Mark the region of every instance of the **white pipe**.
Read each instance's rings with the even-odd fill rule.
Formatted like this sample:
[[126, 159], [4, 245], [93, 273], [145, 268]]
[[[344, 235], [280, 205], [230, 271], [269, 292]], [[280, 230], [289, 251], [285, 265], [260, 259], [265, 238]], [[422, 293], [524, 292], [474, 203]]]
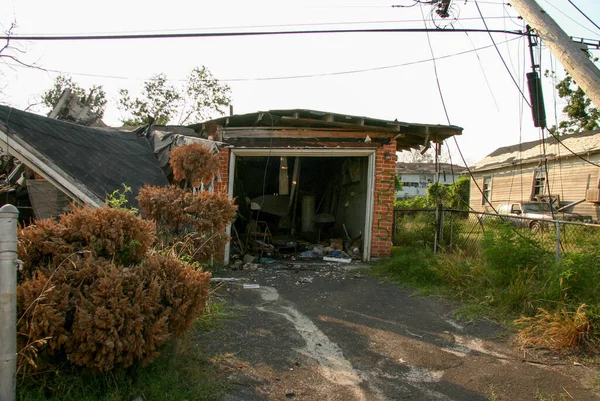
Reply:
[[8, 204], [0, 208], [0, 401], [14, 401], [16, 394], [16, 357], [17, 351], [16, 346], [17, 299], [16, 292], [17, 270], [17, 224], [19, 212], [15, 206]]

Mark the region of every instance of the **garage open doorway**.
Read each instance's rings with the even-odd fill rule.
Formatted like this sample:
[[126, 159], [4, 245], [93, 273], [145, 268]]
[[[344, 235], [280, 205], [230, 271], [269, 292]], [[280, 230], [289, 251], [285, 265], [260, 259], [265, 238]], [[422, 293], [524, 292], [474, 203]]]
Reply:
[[321, 258], [322, 254], [355, 259], [368, 260], [370, 256], [374, 170], [375, 159], [373, 150], [333, 149], [290, 150], [286, 149], [232, 149], [230, 164], [229, 192], [238, 206], [238, 215], [231, 229], [232, 240], [226, 255], [226, 262], [233, 255], [251, 254], [260, 257], [278, 258], [297, 257], [310, 257]]

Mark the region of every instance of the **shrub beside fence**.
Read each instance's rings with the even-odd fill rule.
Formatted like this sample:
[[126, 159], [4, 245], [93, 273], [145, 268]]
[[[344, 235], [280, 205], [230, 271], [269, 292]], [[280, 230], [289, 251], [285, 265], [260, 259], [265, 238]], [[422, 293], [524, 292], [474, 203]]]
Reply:
[[478, 253], [480, 246], [480, 242], [486, 230], [491, 230], [501, 224], [513, 226], [516, 232], [535, 241], [545, 248], [554, 252], [558, 261], [565, 253], [576, 252], [593, 237], [600, 234], [600, 225], [556, 220], [548, 220], [535, 225], [527, 224], [530, 219], [517, 217], [509, 217], [491, 213], [469, 211], [449, 209], [395, 209], [394, 214], [394, 245], [421, 245], [425, 247], [432, 247], [436, 251], [442, 250], [449, 252], [460, 250], [468, 253], [473, 252]]

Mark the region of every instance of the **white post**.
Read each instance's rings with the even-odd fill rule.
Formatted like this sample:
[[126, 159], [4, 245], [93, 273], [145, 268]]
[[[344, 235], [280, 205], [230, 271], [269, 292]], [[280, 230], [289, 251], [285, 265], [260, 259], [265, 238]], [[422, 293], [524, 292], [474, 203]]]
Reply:
[[16, 396], [16, 371], [17, 365], [16, 361], [17, 347], [16, 343], [17, 303], [16, 289], [17, 275], [17, 224], [19, 211], [12, 205], [5, 205], [0, 210], [0, 401], [14, 401]]

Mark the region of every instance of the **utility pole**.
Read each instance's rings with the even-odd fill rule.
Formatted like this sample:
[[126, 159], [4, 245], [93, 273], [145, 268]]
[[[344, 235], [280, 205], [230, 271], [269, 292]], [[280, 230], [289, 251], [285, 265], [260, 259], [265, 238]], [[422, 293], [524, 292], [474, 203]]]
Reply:
[[510, 0], [510, 3], [544, 42], [593, 103], [596, 107], [600, 107], [600, 71], [585, 53], [581, 49], [534, 0]]

